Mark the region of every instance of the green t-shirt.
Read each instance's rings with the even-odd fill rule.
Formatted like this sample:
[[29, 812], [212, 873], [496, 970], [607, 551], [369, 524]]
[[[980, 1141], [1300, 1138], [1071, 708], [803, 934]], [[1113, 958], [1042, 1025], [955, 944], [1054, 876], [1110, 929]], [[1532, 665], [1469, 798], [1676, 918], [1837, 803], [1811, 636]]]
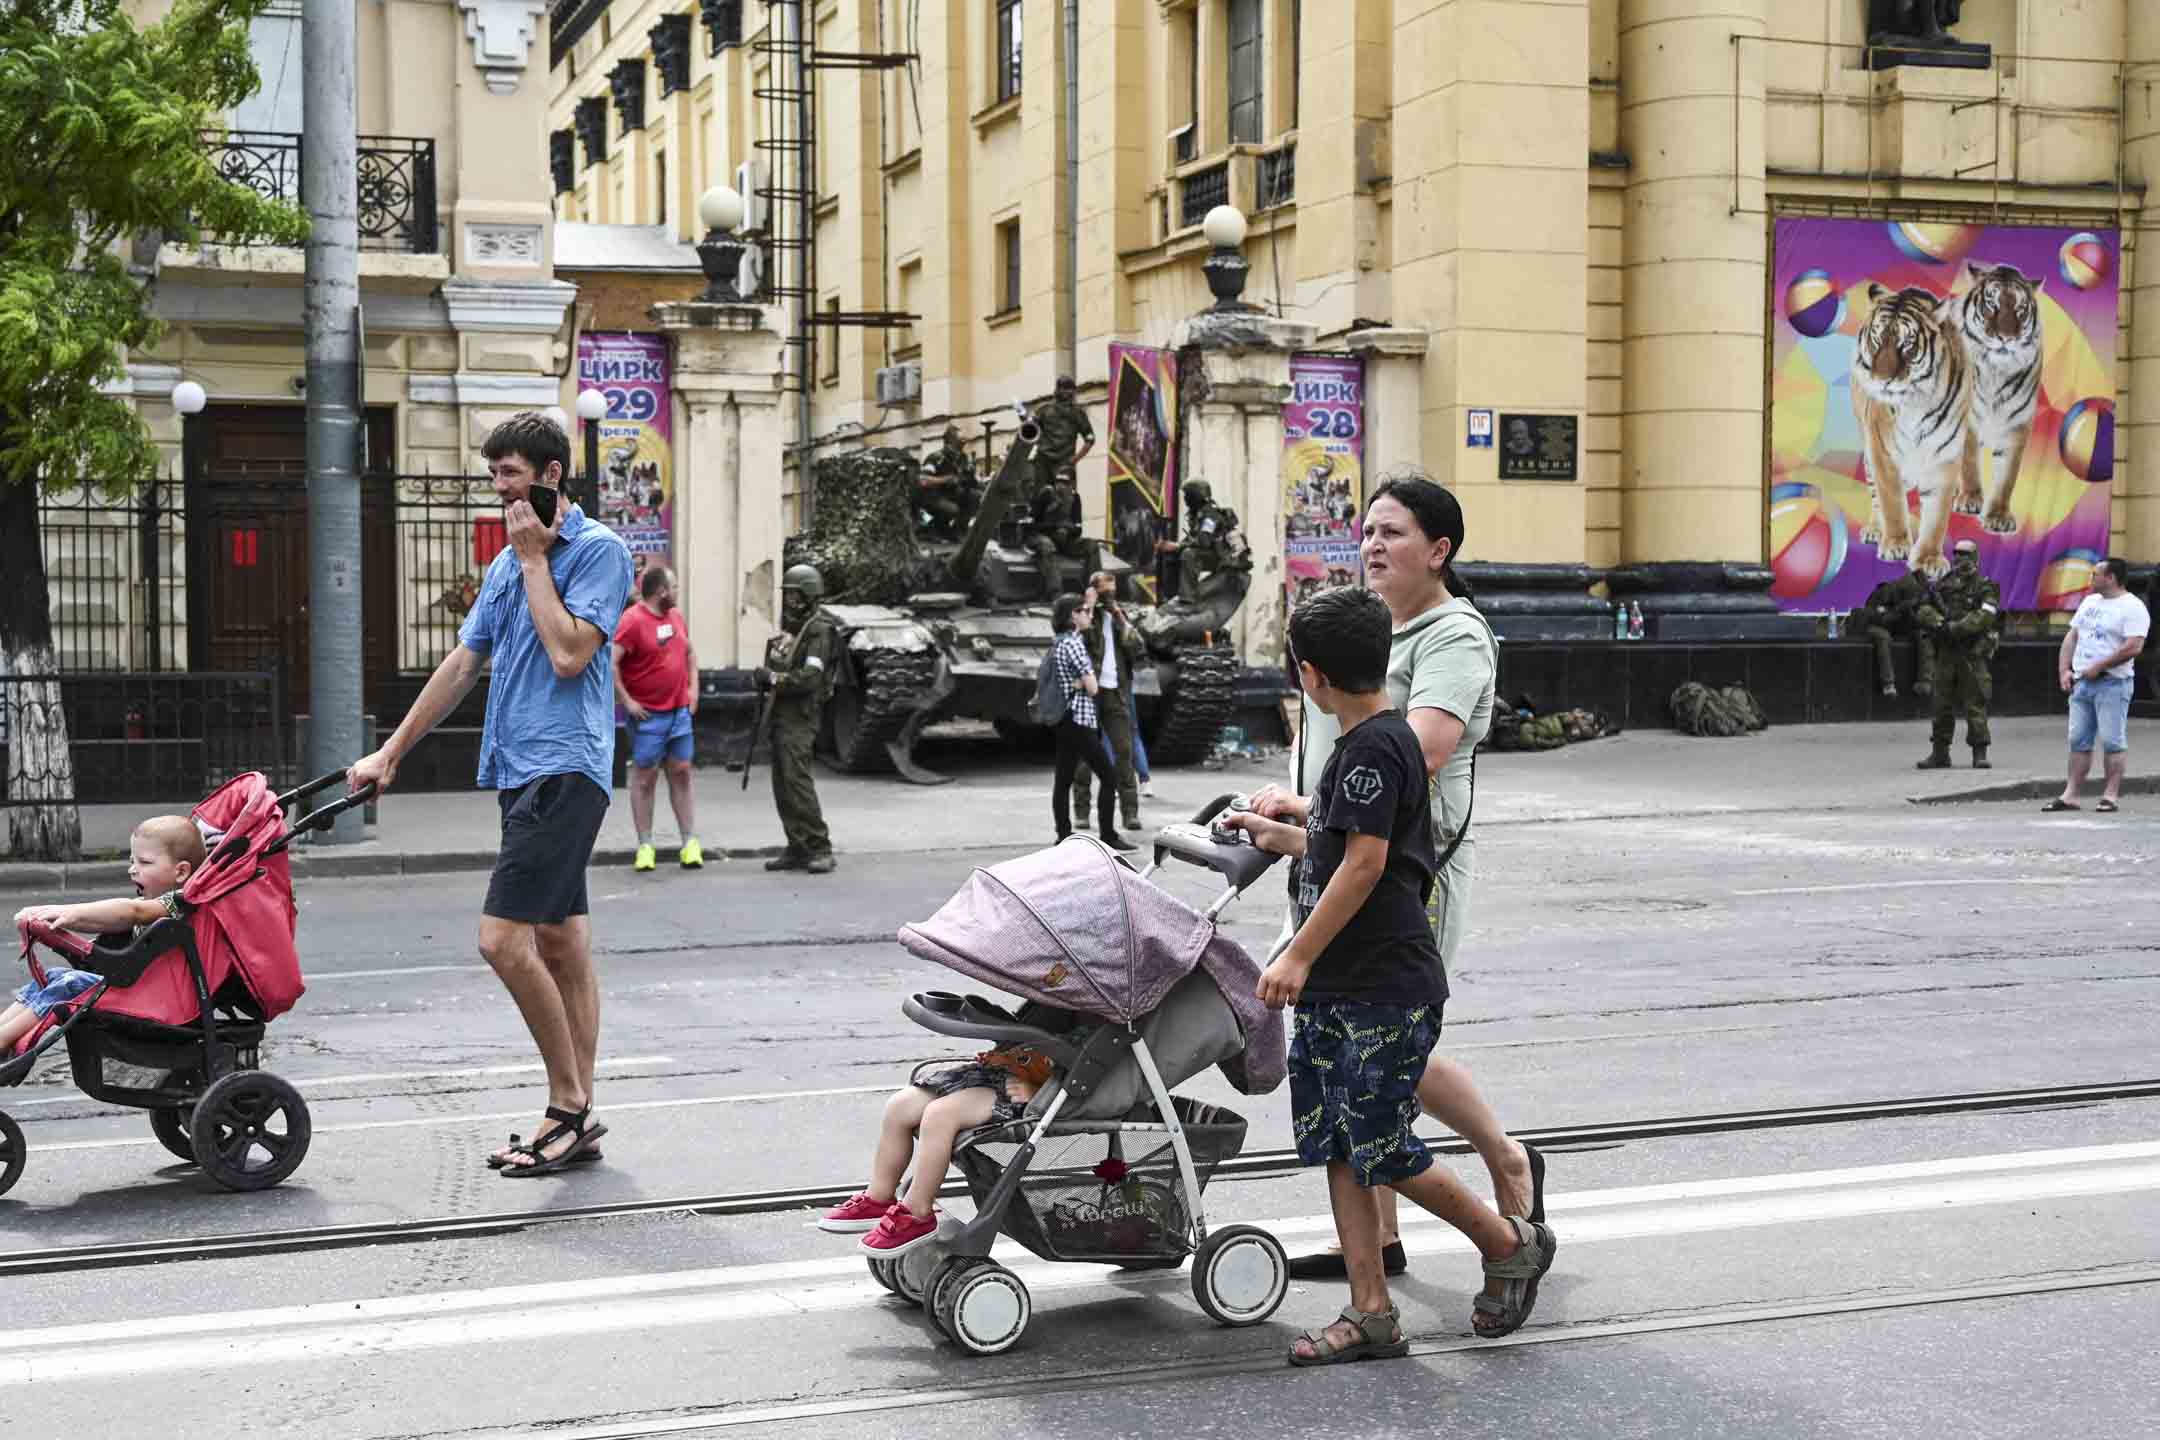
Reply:
[[[1471, 816], [1472, 756], [1491, 728], [1498, 652], [1490, 628], [1471, 602], [1458, 596], [1396, 628], [1386, 686], [1391, 705], [1407, 718], [1418, 708], [1438, 708], [1464, 722], [1464, 734], [1450, 759], [1431, 780], [1435, 853], [1444, 853]], [[1467, 835], [1436, 879], [1429, 908], [1444, 965], [1450, 972], [1466, 921], [1475, 867], [1474, 839]], [[1341, 734], [1336, 720], [1302, 700], [1301, 745], [1293, 748], [1291, 782], [1300, 794], [1310, 793]]]

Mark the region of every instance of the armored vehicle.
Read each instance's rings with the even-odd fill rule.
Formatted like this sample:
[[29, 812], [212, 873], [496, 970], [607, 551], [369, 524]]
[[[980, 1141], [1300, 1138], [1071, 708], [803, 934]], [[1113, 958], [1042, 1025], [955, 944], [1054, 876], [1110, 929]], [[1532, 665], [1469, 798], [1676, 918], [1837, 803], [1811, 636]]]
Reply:
[[[909, 451], [875, 449], [817, 461], [812, 526], [785, 544], [785, 563], [814, 563], [826, 579], [828, 599], [821, 609], [843, 636], [845, 660], [825, 710], [824, 750], [839, 767], [851, 771], [894, 770], [913, 783], [936, 784], [947, 779], [914, 763], [912, 751], [925, 724], [954, 715], [991, 721], [1005, 734], [1031, 727], [1037, 669], [1051, 642], [1047, 593], [1079, 590], [1092, 570], [1128, 571], [1105, 544], [1090, 544], [1087, 557], [1056, 557], [1055, 587], [1047, 589], [1026, 535], [1024, 488], [1038, 430], [1025, 420], [958, 543], [920, 539], [913, 508], [917, 462]], [[1206, 753], [1234, 710], [1235, 651], [1213, 640], [1237, 605], [1196, 608], [1174, 604], [1135, 616], [1150, 656], [1131, 681], [1153, 763], [1187, 763]]]

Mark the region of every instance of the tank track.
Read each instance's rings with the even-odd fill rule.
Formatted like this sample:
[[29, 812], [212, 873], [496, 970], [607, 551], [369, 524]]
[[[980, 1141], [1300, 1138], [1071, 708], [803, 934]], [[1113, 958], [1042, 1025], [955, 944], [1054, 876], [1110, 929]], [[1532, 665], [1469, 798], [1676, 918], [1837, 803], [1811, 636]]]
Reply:
[[1210, 754], [1217, 739], [1234, 714], [1238, 660], [1231, 646], [1182, 646], [1177, 652], [1175, 685], [1156, 709], [1154, 726], [1146, 734], [1150, 764], [1192, 764]]
[[913, 712], [936, 682], [938, 655], [934, 650], [875, 649], [856, 657], [861, 684], [857, 692], [858, 718], [853, 734], [843, 737], [837, 724], [832, 727], [833, 758], [840, 769], [853, 773], [890, 772], [894, 767], [885, 746], [899, 736]]

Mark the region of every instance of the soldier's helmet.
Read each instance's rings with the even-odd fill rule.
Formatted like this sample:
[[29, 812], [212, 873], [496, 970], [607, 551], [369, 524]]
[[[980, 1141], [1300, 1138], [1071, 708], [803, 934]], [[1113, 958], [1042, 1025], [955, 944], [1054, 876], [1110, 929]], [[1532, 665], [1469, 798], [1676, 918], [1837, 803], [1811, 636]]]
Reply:
[[1060, 376], [1055, 383], [1054, 392], [1060, 398], [1070, 398], [1075, 392], [1075, 382], [1072, 376]]
[[815, 601], [822, 596], [824, 584], [821, 574], [814, 566], [807, 564], [797, 564], [788, 568], [784, 573], [782, 587], [783, 592], [796, 592], [804, 598]]
[[948, 425], [943, 432], [942, 439], [945, 445], [949, 447], [955, 447], [961, 445], [961, 436], [958, 427], [953, 425]]
[[1188, 508], [1196, 510], [1212, 504], [1212, 493], [1209, 485], [1202, 481], [1191, 481], [1182, 488], [1182, 496]]

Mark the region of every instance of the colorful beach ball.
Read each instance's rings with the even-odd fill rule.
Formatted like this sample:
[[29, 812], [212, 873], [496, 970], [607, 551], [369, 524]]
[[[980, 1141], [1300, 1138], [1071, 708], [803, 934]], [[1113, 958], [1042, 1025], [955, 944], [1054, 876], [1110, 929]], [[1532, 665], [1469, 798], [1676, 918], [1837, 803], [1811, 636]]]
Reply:
[[2090, 289], [2106, 280], [2113, 271], [2113, 256], [2108, 244], [2093, 232], [2079, 232], [2066, 239], [2058, 251], [2058, 268], [2063, 278], [2079, 290]]
[[1834, 580], [1845, 562], [1850, 546], [1850, 528], [1844, 512], [1835, 504], [1827, 503], [1815, 485], [1787, 482], [1772, 486], [1769, 519], [1773, 595], [1787, 599], [1799, 599], [1814, 593]]
[[2071, 473], [2090, 483], [2106, 483], [2112, 479], [2114, 426], [2113, 402], [2105, 398], [2089, 397], [2074, 404], [2063, 419], [2058, 443], [2063, 464]]
[[2043, 610], [2073, 610], [2090, 588], [2093, 572], [2101, 557], [2091, 548], [2079, 547], [2058, 552], [2041, 572], [2036, 583], [2035, 608]]
[[1963, 259], [1977, 241], [1978, 227], [1963, 224], [1911, 223], [1891, 222], [1888, 227], [1889, 236], [1901, 253], [1914, 260], [1932, 264], [1951, 264]]
[[1846, 308], [1843, 294], [1827, 271], [1816, 267], [1802, 271], [1791, 283], [1785, 293], [1785, 309], [1789, 322], [1797, 332], [1810, 338], [1820, 338], [1838, 329], [1845, 316]]

